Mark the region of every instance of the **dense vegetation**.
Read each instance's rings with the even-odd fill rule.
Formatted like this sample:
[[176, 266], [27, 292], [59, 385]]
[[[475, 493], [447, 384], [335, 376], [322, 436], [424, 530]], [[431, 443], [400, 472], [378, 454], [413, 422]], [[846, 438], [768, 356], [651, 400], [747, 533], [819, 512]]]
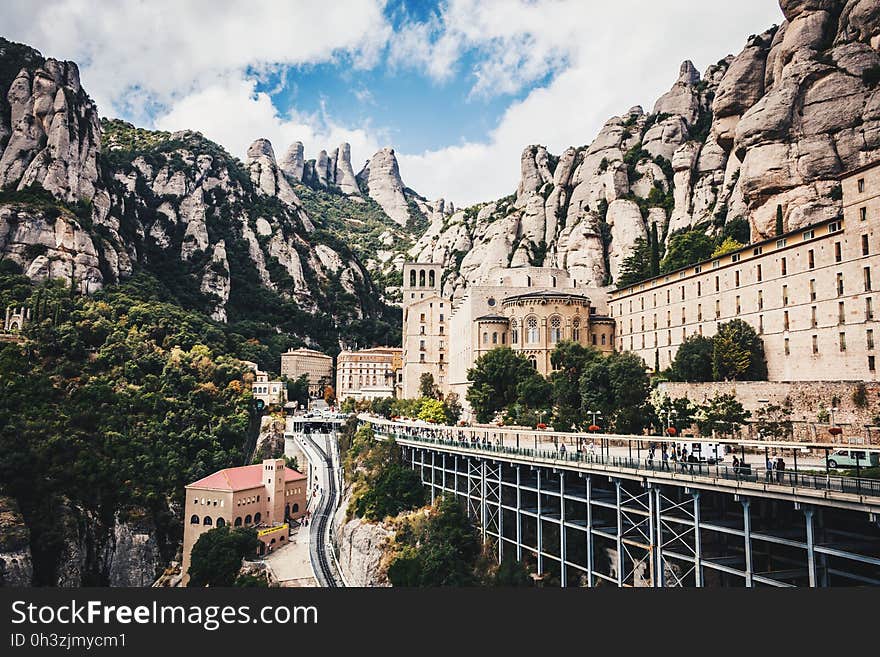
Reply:
[[[165, 288], [168, 300], [192, 310], [209, 314], [215, 301], [200, 290], [202, 272], [210, 265], [210, 254], [199, 250], [188, 259], [180, 258], [180, 246], [184, 239], [184, 225], [166, 226], [171, 244], [166, 249], [140, 235], [138, 225], [166, 221], [158, 208], [164, 203], [179, 204], [177, 197], [157, 196], [139, 178], [133, 195], [113, 175], [115, 171], [127, 175], [135, 172], [132, 162], [141, 157], [155, 172], [167, 166], [170, 172], [182, 172], [193, 179], [201, 175], [193, 162], [182, 159], [182, 151], [210, 156], [211, 174], [222, 178], [227, 172], [233, 194], [216, 187], [206, 193], [206, 227], [212, 243], [224, 239], [229, 267], [230, 296], [226, 306], [230, 328], [237, 333], [259, 341], [261, 347], [248, 358], [269, 371], [276, 370], [281, 352], [304, 345], [308, 341], [330, 354], [338, 352], [340, 341], [367, 347], [400, 341], [400, 310], [382, 303], [371, 280], [355, 282], [356, 294], [349, 293], [333, 273], [328, 280], [320, 279], [309, 265], [310, 250], [319, 243], [330, 247], [344, 259], [352, 257], [352, 246], [336, 236], [350, 231], [337, 232], [343, 207], [350, 209], [357, 205], [334, 192], [304, 188], [313, 212], [311, 216], [318, 229], [308, 235], [308, 244], [297, 236], [305, 233], [299, 216], [278, 199], [257, 194], [243, 163], [215, 143], [194, 132], [172, 134], [141, 129], [123, 121], [103, 119], [102, 124], [102, 143], [101, 163], [105, 186], [125, 201], [120, 212], [120, 234], [138, 250], [140, 265]], [[257, 217], [270, 218], [297, 250], [303, 265], [303, 272], [318, 308], [311, 309], [281, 290], [292, 291], [293, 281], [276, 259], [265, 253], [266, 266], [276, 290], [263, 285], [240, 225], [246, 221], [253, 231]], [[358, 317], [355, 308], [364, 307], [364, 317]], [[374, 208], [365, 202], [365, 214]]]
[[[251, 395], [242, 380], [246, 370], [237, 358], [248, 357], [259, 344], [201, 315], [164, 300], [162, 286], [146, 275], [90, 297], [73, 296], [60, 284], [35, 286], [8, 261], [0, 263], [0, 306], [24, 305], [32, 309], [32, 322], [25, 330], [25, 343], [0, 342], [0, 456], [0, 492], [16, 499], [30, 532], [36, 584], [51, 584], [64, 551], [66, 526], [86, 514], [96, 519], [99, 527], [112, 527], [115, 516], [154, 527], [163, 558], [172, 558], [183, 532], [176, 510], [183, 501], [183, 485], [221, 468], [243, 464], [256, 434]], [[97, 572], [84, 573], [84, 583], [103, 584]]]
[[564, 340], [558, 344], [550, 356], [555, 369], [546, 379], [536, 372], [524, 355], [507, 348], [494, 349], [481, 356], [467, 374], [472, 384], [467, 397], [480, 422], [488, 422], [500, 417], [502, 423], [535, 426], [545, 422], [558, 430], [585, 429], [594, 412], [600, 413], [606, 426], [622, 433], [639, 432], [651, 422], [646, 407], [649, 385], [644, 362], [636, 355], [628, 352], [603, 355], [596, 349]]
[[762, 340], [751, 326], [742, 320], [735, 319], [719, 325], [716, 335], [711, 338], [695, 335], [686, 339], [678, 349], [674, 360], [664, 375], [671, 380], [697, 382], [733, 380], [767, 380], [766, 360]]
[[207, 586], [230, 586], [234, 585], [253, 586], [253, 578], [238, 577], [243, 559], [254, 555], [260, 543], [255, 530], [251, 528], [238, 528], [232, 529], [228, 525], [207, 531], [200, 536], [192, 548], [189, 571], [190, 579], [188, 585], [192, 587]]

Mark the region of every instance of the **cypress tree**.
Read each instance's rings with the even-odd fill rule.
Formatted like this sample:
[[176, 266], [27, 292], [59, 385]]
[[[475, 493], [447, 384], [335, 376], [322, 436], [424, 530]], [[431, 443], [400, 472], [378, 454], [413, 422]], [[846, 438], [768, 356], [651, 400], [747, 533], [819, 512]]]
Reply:
[[651, 275], [655, 276], [659, 275], [659, 266], [660, 260], [659, 253], [658, 232], [656, 223], [652, 223], [650, 236], [651, 242]]
[[777, 205], [776, 217], [776, 221], [775, 228], [776, 236], [782, 235], [784, 233], [783, 216], [783, 211], [781, 205]]

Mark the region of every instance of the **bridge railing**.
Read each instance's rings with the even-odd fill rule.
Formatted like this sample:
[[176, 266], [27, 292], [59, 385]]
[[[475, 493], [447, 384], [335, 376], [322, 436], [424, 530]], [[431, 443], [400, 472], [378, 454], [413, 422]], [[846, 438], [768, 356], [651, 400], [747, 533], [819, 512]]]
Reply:
[[417, 441], [425, 444], [459, 448], [481, 453], [500, 454], [586, 465], [592, 464], [660, 473], [667, 472], [673, 475], [701, 476], [740, 482], [761, 483], [783, 487], [823, 490], [865, 496], [880, 497], [880, 479], [852, 477], [833, 474], [821, 474], [792, 470], [769, 469], [750, 465], [736, 467], [714, 463], [670, 459], [662, 462], [662, 458], [618, 456], [592, 453], [584, 450], [539, 449], [509, 446], [488, 441], [475, 441], [439, 437], [421, 433], [417, 430], [410, 432], [391, 431], [387, 425], [380, 428], [379, 433], [400, 440]]

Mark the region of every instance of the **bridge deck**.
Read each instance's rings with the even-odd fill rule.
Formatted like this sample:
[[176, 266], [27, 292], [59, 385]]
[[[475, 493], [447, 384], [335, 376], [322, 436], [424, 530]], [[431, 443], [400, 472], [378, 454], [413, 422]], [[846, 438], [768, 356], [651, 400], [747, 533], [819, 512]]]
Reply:
[[659, 459], [635, 458], [571, 451], [566, 452], [550, 449], [537, 449], [438, 437], [419, 428], [390, 421], [364, 416], [362, 420], [376, 425], [378, 433], [391, 437], [402, 445], [432, 449], [452, 454], [475, 455], [522, 464], [606, 474], [631, 479], [648, 479], [653, 482], [729, 492], [739, 495], [791, 499], [804, 503], [817, 503], [880, 514], [880, 480], [811, 473], [793, 470], [767, 471], [764, 467], [745, 470], [724, 465], [709, 465], [705, 463], [667, 463], [665, 467]]

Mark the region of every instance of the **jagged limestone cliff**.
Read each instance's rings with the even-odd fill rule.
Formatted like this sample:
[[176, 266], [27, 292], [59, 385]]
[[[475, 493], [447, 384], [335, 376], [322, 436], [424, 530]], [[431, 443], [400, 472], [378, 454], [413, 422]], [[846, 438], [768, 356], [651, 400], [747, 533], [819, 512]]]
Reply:
[[536, 144], [523, 150], [520, 181], [516, 195], [448, 216], [433, 217], [430, 228], [408, 254], [414, 259], [445, 264], [445, 293], [452, 294], [480, 279], [493, 266], [531, 263], [565, 267], [580, 284], [600, 286], [614, 283], [634, 244], [656, 224], [664, 242], [676, 233], [695, 229], [714, 234], [730, 220], [747, 219], [754, 240], [772, 235], [778, 206], [783, 212], [785, 229], [793, 229], [841, 213], [837, 175], [880, 158], [880, 10], [873, 0], [781, 0], [785, 22], [749, 39], [741, 53], [724, 57], [700, 75], [690, 62], [683, 63], [671, 90], [659, 98], [648, 115], [639, 106], [608, 120], [590, 145], [569, 148], [557, 157]]

